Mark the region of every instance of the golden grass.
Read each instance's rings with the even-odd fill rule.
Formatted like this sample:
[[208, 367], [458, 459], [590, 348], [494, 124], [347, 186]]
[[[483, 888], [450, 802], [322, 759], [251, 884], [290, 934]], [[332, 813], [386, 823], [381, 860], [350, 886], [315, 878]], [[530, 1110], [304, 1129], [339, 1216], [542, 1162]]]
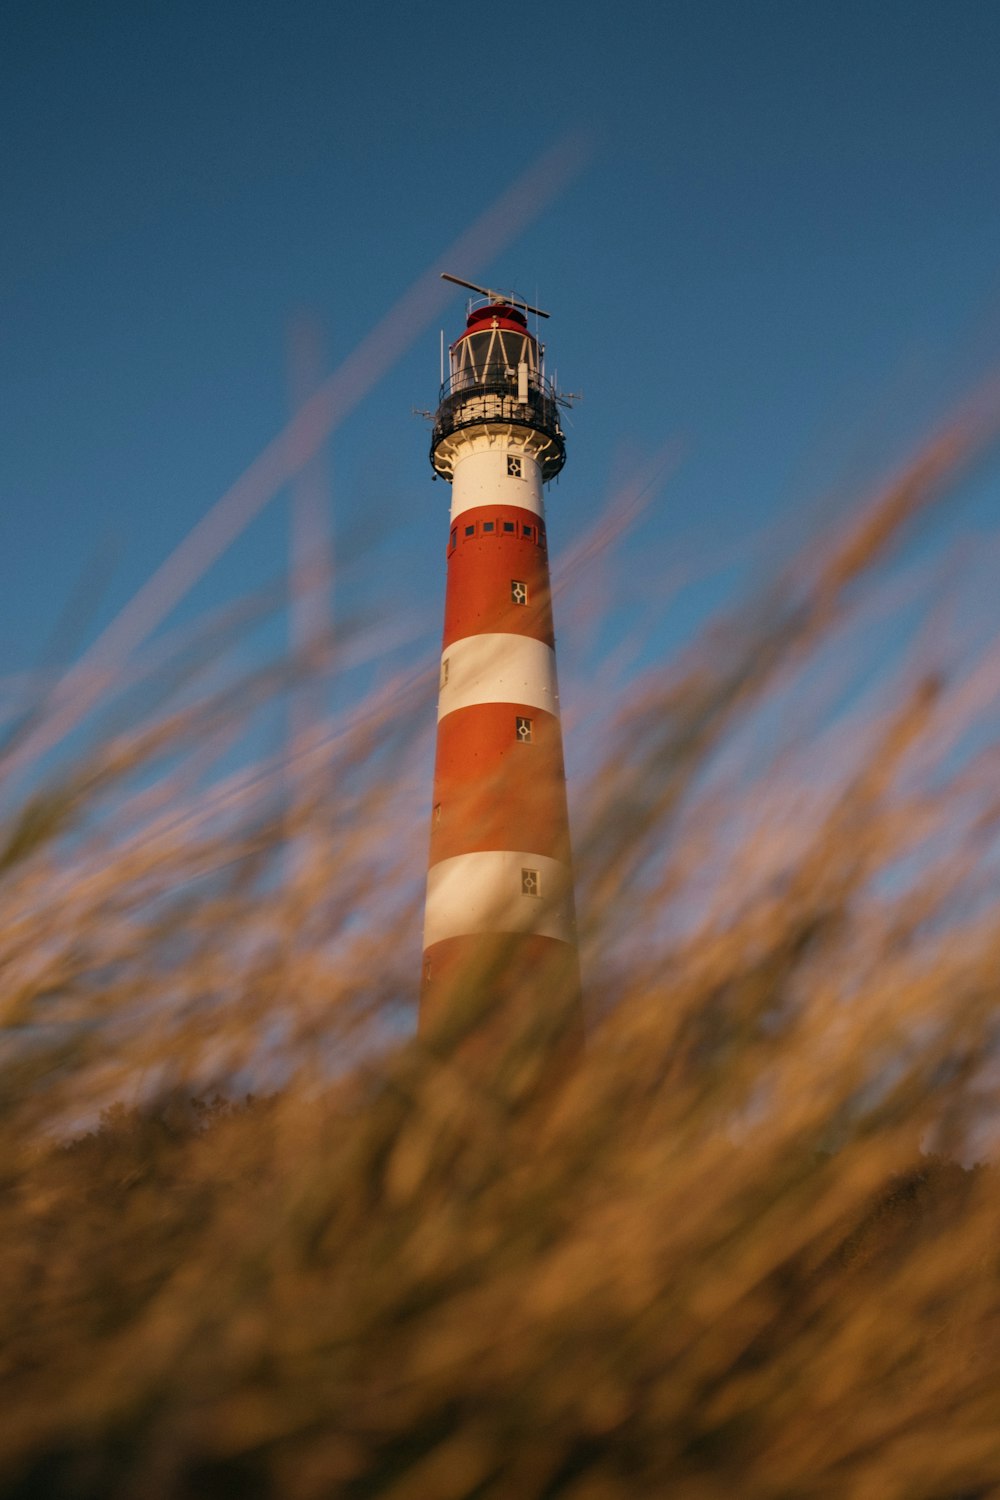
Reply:
[[[489, 1002], [510, 1015], [485, 1059], [466, 1045], [483, 994], [457, 994], [452, 1022], [411, 1037], [424, 830], [411, 827], [422, 772], [405, 727], [429, 707], [429, 683], [403, 679], [282, 761], [223, 772], [211, 766], [276, 680], [186, 695], [171, 714], [120, 732], [9, 817], [0, 851], [1, 1181], [0, 1495], [45, 1497], [453, 1500], [716, 1500], [949, 1500], [1000, 1493], [1000, 1207], [995, 1166], [964, 1167], [994, 1121], [1000, 932], [989, 896], [997, 844], [996, 746], [986, 733], [997, 693], [988, 668], [917, 658], [877, 705], [806, 730], [794, 704], [815, 691], [816, 662], [870, 603], [865, 587], [907, 523], [939, 498], [992, 431], [982, 415], [966, 414], [773, 585], [766, 598], [712, 629], [682, 662], [647, 676], [622, 704], [576, 834], [589, 1041], [571, 1065], [551, 1070], [552, 1025], [508, 1001], [494, 972]], [[226, 1089], [258, 1096], [242, 1103], [204, 1103]]]

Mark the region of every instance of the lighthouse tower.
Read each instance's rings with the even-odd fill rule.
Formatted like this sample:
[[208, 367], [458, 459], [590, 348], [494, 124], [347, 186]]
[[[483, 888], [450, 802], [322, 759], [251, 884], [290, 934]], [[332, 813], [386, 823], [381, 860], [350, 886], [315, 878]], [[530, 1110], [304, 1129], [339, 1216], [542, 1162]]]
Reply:
[[421, 1029], [470, 993], [532, 1009], [546, 1006], [554, 1016], [579, 1016], [579, 981], [569, 836], [543, 488], [564, 467], [565, 449], [554, 389], [544, 376], [543, 348], [529, 330], [526, 313], [548, 316], [516, 299], [447, 277], [483, 295], [469, 304], [466, 329], [452, 346], [429, 451], [432, 467], [452, 487], [447, 549], [447, 577], [424, 942]]

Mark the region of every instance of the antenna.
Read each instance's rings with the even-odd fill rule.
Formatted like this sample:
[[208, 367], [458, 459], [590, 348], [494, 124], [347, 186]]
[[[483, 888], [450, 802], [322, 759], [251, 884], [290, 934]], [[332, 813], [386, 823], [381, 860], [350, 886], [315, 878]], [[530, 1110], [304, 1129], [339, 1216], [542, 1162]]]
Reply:
[[514, 293], [509, 294], [481, 286], [448, 273], [441, 273], [441, 278], [457, 285], [467, 288], [484, 296], [494, 303], [510, 302], [515, 303], [527, 312], [546, 318], [550, 316], [547, 312], [528, 304]]

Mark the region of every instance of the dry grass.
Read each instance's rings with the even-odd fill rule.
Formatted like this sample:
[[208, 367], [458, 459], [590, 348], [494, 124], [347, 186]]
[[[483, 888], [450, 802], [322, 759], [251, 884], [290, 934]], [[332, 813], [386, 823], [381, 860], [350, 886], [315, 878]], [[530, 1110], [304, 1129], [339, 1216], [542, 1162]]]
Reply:
[[[457, 995], [455, 1020], [418, 1042], [409, 1036], [418, 954], [385, 934], [414, 933], [424, 830], [411, 828], [416, 760], [402, 727], [428, 704], [428, 683], [401, 681], [283, 761], [223, 773], [213, 766], [275, 679], [200, 694], [189, 684], [173, 713], [116, 734], [9, 817], [0, 854], [0, 1113], [1, 1495], [145, 1500], [212, 1497], [571, 1500], [849, 1497], [853, 1500], [946, 1500], [1000, 1494], [1000, 1207], [995, 1167], [963, 1168], [993, 1124], [1000, 935], [990, 897], [997, 845], [995, 670], [917, 654], [895, 685], [833, 717], [816, 708], [816, 677], [886, 586], [879, 568], [907, 523], [940, 498], [992, 431], [974, 414], [964, 416], [752, 605], [717, 627], [679, 664], [648, 677], [622, 707], [576, 834], [590, 1036], [583, 1054], [553, 1077], [551, 1028], [518, 1010], [487, 1061], [470, 1062], [463, 1035], [482, 996]], [[194, 1102], [250, 1089], [259, 1097], [238, 1105]]]

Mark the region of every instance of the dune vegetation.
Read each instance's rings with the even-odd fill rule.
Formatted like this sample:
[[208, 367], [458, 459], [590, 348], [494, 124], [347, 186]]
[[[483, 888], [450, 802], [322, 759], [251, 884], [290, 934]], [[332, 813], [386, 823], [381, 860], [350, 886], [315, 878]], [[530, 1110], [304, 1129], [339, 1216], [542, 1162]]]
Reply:
[[[200, 640], [179, 641], [86, 743], [8, 802], [0, 838], [0, 1495], [6, 1500], [271, 1500], [636, 1500], [966, 1500], [1000, 1493], [1000, 1205], [995, 1158], [1000, 929], [997, 919], [999, 657], [987, 647], [969, 653], [928, 629], [887, 660], [878, 623], [906, 588], [891, 561], [993, 439], [992, 419], [973, 406], [687, 651], [624, 689], [574, 822], [587, 1041], [567, 1047], [562, 1007], [518, 1007], [499, 965], [458, 985], [443, 1022], [414, 1035], [420, 946], [385, 937], [417, 932], [425, 829], [412, 826], [424, 768], [410, 731], [432, 703], [429, 678], [402, 676], [335, 722], [314, 724], [268, 761], [248, 766], [225, 756], [260, 701], [298, 690], [304, 671], [336, 671], [340, 650], [237, 681], [200, 669]], [[56, 710], [45, 697], [8, 729], [3, 755], [13, 764]], [[237, 617], [211, 622], [215, 642], [240, 629]]]

